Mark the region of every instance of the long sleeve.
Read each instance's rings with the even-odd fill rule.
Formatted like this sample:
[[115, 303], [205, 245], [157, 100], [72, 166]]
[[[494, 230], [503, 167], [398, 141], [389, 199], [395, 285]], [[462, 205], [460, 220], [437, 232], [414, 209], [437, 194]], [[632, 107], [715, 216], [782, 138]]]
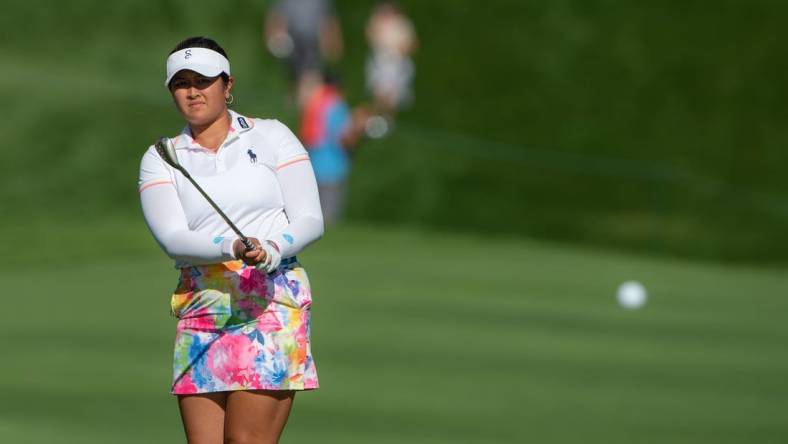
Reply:
[[304, 155], [283, 164], [277, 169], [277, 175], [280, 185], [284, 202], [284, 207], [289, 223], [284, 229], [270, 235], [267, 239], [278, 245], [283, 258], [294, 256], [300, 252], [308, 245], [322, 237], [324, 230], [324, 226], [317, 185], [312, 167], [308, 157]]
[[144, 189], [141, 193], [142, 208], [145, 220], [154, 237], [168, 256], [178, 261], [194, 265], [206, 264], [227, 261], [235, 259], [232, 252], [232, 243], [236, 238], [215, 237], [207, 234], [189, 230], [187, 220], [174, 186], [168, 182]]
[[166, 254], [178, 262], [193, 265], [222, 262], [234, 259], [232, 252], [232, 243], [234, 239], [210, 236], [209, 234], [192, 231], [188, 228], [188, 223], [174, 184], [174, 172], [160, 157], [152, 146], [143, 156], [140, 167], [139, 186], [140, 196], [144, 218], [154, 237]]

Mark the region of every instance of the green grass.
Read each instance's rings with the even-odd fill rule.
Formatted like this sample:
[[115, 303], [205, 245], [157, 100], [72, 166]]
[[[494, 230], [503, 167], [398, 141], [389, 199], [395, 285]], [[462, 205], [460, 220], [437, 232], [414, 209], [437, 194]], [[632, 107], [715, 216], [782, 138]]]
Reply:
[[[519, 239], [465, 236], [398, 228], [351, 225], [333, 229], [303, 256], [315, 293], [313, 342], [322, 389], [299, 395], [283, 442], [368, 443], [578, 443], [776, 443], [788, 440], [788, 392], [785, 324], [788, 300], [782, 298], [788, 279], [783, 272], [649, 258]], [[108, 219], [97, 233], [66, 226], [69, 240], [45, 239], [52, 249], [18, 250], [14, 260], [3, 260], [0, 280], [6, 293], [0, 335], [5, 338], [0, 379], [0, 443], [99, 443], [180, 442], [181, 433], [176, 406], [168, 391], [174, 321], [168, 316], [168, 298], [177, 278], [170, 262], [157, 248], [138, 218]], [[620, 281], [640, 279], [650, 291], [650, 303], [641, 311], [626, 311], [616, 305], [613, 292]], [[78, 251], [72, 258], [56, 253], [63, 247]], [[83, 255], [73, 246], [84, 245]]]
[[[786, 164], [788, 92], [783, 79], [787, 61], [783, 54], [785, 6], [773, 1], [664, 1], [647, 5], [603, 0], [512, 1], [402, 0], [414, 21], [422, 43], [416, 57], [415, 106], [403, 114], [395, 136], [381, 142], [365, 142], [355, 157], [349, 208], [352, 220], [374, 223], [403, 223], [441, 230], [517, 235], [716, 260], [778, 263], [788, 260], [788, 244], [781, 235], [788, 221], [788, 183], [779, 166]], [[251, 116], [280, 118], [296, 129], [296, 111], [284, 105], [286, 85], [283, 66], [263, 51], [261, 20], [268, 1], [235, 0], [218, 3], [201, 0], [77, 0], [69, 2], [12, 0], [4, 2], [0, 16], [0, 95], [7, 111], [0, 123], [4, 149], [0, 170], [0, 210], [5, 218], [53, 220], [52, 212], [70, 217], [136, 209], [135, 179], [141, 154], [159, 136], [178, 132], [183, 124], [161, 84], [166, 53], [183, 37], [200, 33], [215, 37], [228, 49], [237, 81], [235, 109]], [[338, 66], [352, 104], [363, 102], [364, 24], [374, 0], [345, 0], [337, 3], [346, 38], [347, 56]]]

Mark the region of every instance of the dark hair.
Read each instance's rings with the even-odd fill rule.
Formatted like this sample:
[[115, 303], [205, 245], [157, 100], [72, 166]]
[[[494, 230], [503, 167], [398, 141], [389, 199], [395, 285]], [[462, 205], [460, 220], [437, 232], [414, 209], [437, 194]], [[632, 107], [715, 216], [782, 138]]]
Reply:
[[214, 40], [210, 38], [202, 36], [196, 36], [187, 38], [177, 44], [175, 48], [171, 51], [169, 55], [181, 50], [188, 48], [206, 48], [217, 52], [229, 60], [229, 58], [223, 48]]
[[[202, 36], [193, 36], [185, 39], [178, 43], [175, 47], [169, 54], [170, 55], [181, 50], [188, 48], [206, 48], [217, 52], [223, 56], [229, 61], [229, 58], [223, 48], [214, 40], [210, 38]], [[223, 73], [220, 75], [224, 81], [227, 82], [229, 78], [227, 74]]]

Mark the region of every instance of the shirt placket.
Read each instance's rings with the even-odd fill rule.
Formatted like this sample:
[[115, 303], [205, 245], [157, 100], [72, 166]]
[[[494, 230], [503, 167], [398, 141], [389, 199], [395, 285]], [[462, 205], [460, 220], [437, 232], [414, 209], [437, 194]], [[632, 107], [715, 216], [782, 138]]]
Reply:
[[229, 147], [229, 145], [239, 138], [237, 134], [232, 128], [227, 138], [217, 151], [215, 157], [215, 166], [217, 173], [221, 173], [227, 170], [226, 162], [226, 158]]
[[221, 147], [216, 154], [214, 159], [216, 172], [219, 173], [226, 171], [225, 155], [226, 151], [225, 147]]

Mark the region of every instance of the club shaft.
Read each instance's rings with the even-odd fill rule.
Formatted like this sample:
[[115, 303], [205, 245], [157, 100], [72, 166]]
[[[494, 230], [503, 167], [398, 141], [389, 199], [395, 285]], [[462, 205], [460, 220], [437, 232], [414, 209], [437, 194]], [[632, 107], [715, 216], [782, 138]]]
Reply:
[[255, 246], [241, 232], [234, 224], [217, 205], [196, 182], [184, 168], [178, 168], [181, 172], [202, 195], [224, 220], [228, 225], [239, 237], [247, 249], [248, 250], [252, 250]]

